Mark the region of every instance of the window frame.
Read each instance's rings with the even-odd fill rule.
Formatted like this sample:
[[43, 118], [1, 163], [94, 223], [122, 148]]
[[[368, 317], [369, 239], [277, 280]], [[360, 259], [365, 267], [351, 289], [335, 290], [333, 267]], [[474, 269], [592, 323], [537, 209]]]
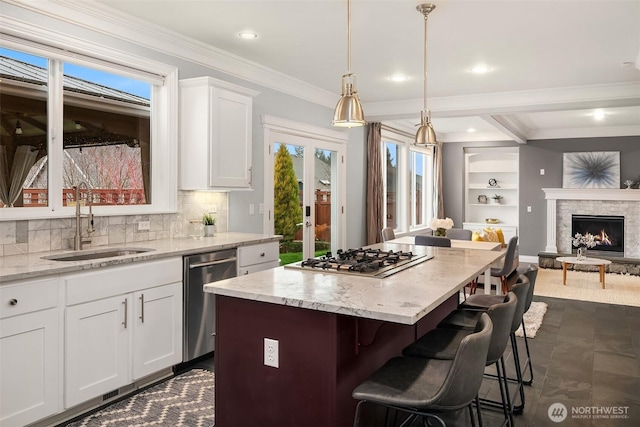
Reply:
[[62, 206], [62, 163], [63, 159], [62, 140], [63, 99], [62, 72], [63, 63], [68, 62], [141, 80], [151, 83], [151, 115], [150, 119], [151, 149], [151, 203], [142, 205], [94, 206], [93, 214], [107, 216], [170, 213], [177, 212], [178, 138], [178, 71], [176, 67], [128, 54], [100, 45], [84, 41], [68, 45], [67, 37], [47, 31], [47, 44], [36, 41], [38, 34], [31, 40], [8, 34], [17, 27], [15, 22], [0, 34], [0, 45], [5, 48], [44, 57], [48, 60], [48, 73], [49, 77], [47, 102], [48, 122], [47, 140], [48, 158], [48, 207], [12, 208], [0, 209], [0, 220], [48, 219], [75, 216], [75, 208]]
[[423, 177], [423, 187], [422, 210], [423, 224], [416, 224], [413, 216], [414, 212], [413, 205], [415, 198], [412, 174], [410, 164], [412, 158], [411, 153], [420, 153], [425, 155], [425, 170], [429, 170], [426, 162], [433, 163], [434, 151], [432, 147], [418, 147], [413, 144], [413, 139], [408, 136], [383, 128], [381, 132], [381, 147], [383, 182], [383, 211], [386, 219], [387, 213], [386, 150], [387, 143], [393, 143], [397, 145], [398, 151], [397, 161], [398, 173], [398, 193], [396, 197], [396, 202], [398, 217], [394, 231], [397, 235], [428, 228], [428, 220], [433, 210], [432, 205], [433, 177]]

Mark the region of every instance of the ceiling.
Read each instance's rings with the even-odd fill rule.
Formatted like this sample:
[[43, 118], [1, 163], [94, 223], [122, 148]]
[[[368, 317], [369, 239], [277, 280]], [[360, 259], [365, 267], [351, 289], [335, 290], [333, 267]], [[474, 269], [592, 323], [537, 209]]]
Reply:
[[[435, 0], [436, 8], [429, 16], [428, 39], [428, 103], [439, 139], [446, 141], [493, 140], [514, 140], [520, 143], [535, 139], [640, 135], [640, 2], [636, 0], [493, 0]], [[294, 85], [303, 82], [318, 91], [334, 99], [332, 107], [339, 98], [341, 76], [347, 72], [347, 0], [235, 0], [231, 1], [95, 0], [119, 17], [156, 32], [169, 30], [174, 37], [184, 36], [219, 49], [218, 53], [260, 67], [265, 73], [272, 72]], [[413, 133], [423, 104], [424, 19], [416, 9], [419, 0], [352, 0], [352, 72], [357, 73], [357, 85], [367, 121], [381, 121], [393, 127]], [[487, 74], [474, 74], [469, 70], [480, 63], [492, 68]], [[258, 34], [255, 40], [242, 40], [237, 33], [248, 29]], [[399, 84], [386, 78], [397, 73], [404, 73], [409, 79]], [[596, 109], [603, 110], [604, 118], [598, 122], [593, 116]]]

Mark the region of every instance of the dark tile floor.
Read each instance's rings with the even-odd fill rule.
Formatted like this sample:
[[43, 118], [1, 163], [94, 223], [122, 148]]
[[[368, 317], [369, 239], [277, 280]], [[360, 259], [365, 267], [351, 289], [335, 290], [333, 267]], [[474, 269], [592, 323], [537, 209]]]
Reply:
[[[541, 297], [536, 296], [533, 300], [546, 302], [549, 306], [542, 325], [535, 338], [529, 340], [534, 376], [532, 386], [525, 386], [525, 405], [523, 413], [514, 417], [514, 426], [560, 426], [581, 427], [600, 426], [631, 427], [640, 425], [640, 307], [614, 305]], [[559, 402], [567, 408], [568, 416], [564, 421], [557, 423], [551, 421], [548, 414], [549, 406]], [[482, 397], [499, 400], [499, 392], [496, 380], [486, 379], [480, 391]], [[590, 410], [604, 411], [614, 409], [626, 412], [626, 418], [585, 417], [584, 412]], [[484, 409], [483, 414], [484, 427], [501, 426], [503, 419], [502, 413]], [[470, 426], [467, 410], [444, 418], [448, 426]], [[506, 365], [511, 377], [515, 377], [512, 354], [509, 350]], [[194, 367], [213, 370], [213, 359], [206, 359]], [[522, 338], [518, 338], [520, 356], [523, 361], [526, 354]], [[572, 411], [582, 411], [582, 418], [572, 415]], [[515, 386], [510, 384], [510, 390], [515, 393]]]
[[[532, 386], [525, 386], [525, 406], [522, 415], [516, 416], [513, 423], [517, 426], [636, 426], [640, 425], [640, 307], [634, 307], [567, 300], [535, 296], [533, 300], [547, 302], [548, 308], [543, 323], [535, 338], [529, 340], [533, 363], [534, 378]], [[568, 417], [561, 422], [553, 422], [548, 415], [549, 407], [556, 403], [562, 403], [567, 409]], [[499, 401], [499, 390], [495, 380], [485, 380], [481, 389], [481, 395]], [[500, 426], [504, 418], [501, 413], [483, 409], [484, 426]], [[617, 418], [592, 415], [589, 419], [587, 412], [615, 410], [626, 413], [624, 418]], [[447, 425], [455, 426], [469, 425], [468, 413], [461, 413], [458, 418], [448, 418]], [[508, 371], [514, 376], [513, 359], [510, 351], [506, 362]], [[518, 338], [520, 356], [523, 361], [525, 356], [523, 339]], [[572, 411], [581, 411], [573, 416]]]

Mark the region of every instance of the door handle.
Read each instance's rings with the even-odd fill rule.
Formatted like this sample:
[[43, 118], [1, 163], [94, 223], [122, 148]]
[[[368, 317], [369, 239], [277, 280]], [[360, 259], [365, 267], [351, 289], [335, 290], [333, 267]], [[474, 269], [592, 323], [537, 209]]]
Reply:
[[306, 227], [311, 227], [312, 225], [313, 224], [309, 221], [306, 221], [305, 224]]
[[140, 299], [139, 297], [141, 304], [141, 313], [140, 317], [141, 323], [144, 323], [144, 294], [141, 294]]
[[127, 321], [128, 321], [127, 317], [128, 305], [128, 299], [125, 298], [124, 302], [123, 300], [124, 310], [124, 319], [122, 323], [124, 325], [124, 329], [127, 329]]

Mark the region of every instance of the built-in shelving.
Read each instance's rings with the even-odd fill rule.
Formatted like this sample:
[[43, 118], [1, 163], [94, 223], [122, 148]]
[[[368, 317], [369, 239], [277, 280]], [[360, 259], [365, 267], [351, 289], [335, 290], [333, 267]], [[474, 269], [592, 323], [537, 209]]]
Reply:
[[[495, 148], [473, 148], [465, 149], [465, 186], [464, 191], [465, 203], [464, 222], [463, 227], [469, 229], [478, 229], [489, 225], [502, 228], [506, 239], [517, 234], [519, 218], [519, 164], [517, 147], [499, 147]], [[486, 223], [486, 218], [497, 218], [499, 223], [490, 225]], [[500, 203], [496, 203], [492, 200], [495, 195], [499, 195], [503, 197]], [[497, 185], [490, 185], [490, 180], [495, 180]], [[481, 202], [482, 196], [486, 197], [486, 203]]]

